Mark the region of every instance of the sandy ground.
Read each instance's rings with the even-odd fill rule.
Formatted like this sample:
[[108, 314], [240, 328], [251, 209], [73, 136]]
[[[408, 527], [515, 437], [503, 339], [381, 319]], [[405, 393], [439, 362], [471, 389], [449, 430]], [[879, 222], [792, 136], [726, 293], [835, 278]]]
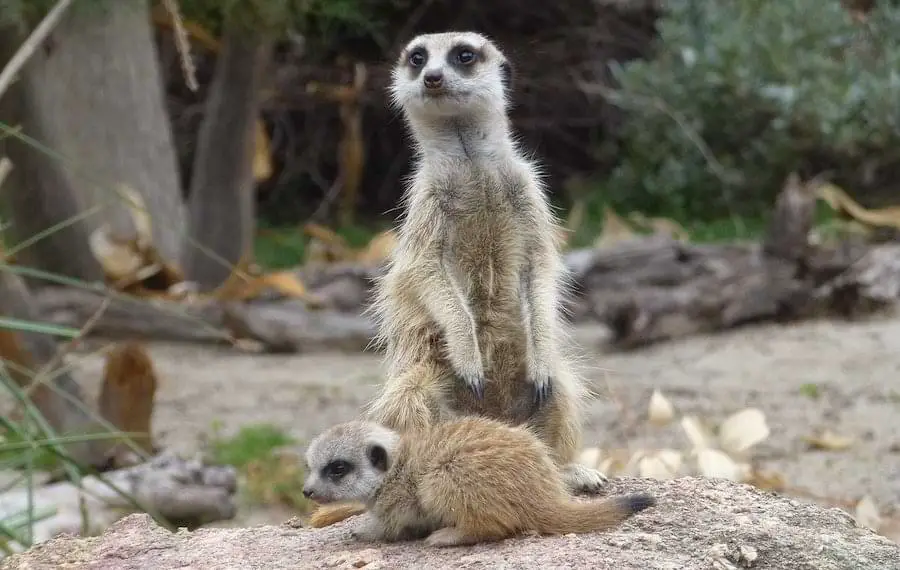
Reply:
[[[646, 423], [647, 404], [654, 387], [662, 390], [682, 414], [695, 414], [715, 422], [746, 406], [756, 406], [765, 412], [773, 435], [755, 450], [762, 466], [783, 474], [789, 485], [838, 500], [854, 501], [869, 493], [887, 514], [900, 509], [900, 318], [859, 323], [814, 322], [786, 327], [768, 325], [669, 343], [630, 353], [615, 353], [602, 349], [603, 330], [579, 327], [576, 337], [586, 356], [592, 388], [601, 395], [592, 403], [585, 427], [585, 445], [615, 448], [666, 447], [686, 448], [686, 440], [677, 424], [657, 429]], [[280, 426], [302, 441], [335, 422], [351, 419], [376, 389], [381, 369], [378, 355], [331, 353], [285, 356], [262, 356], [206, 347], [155, 344], [150, 349], [164, 382], [158, 395], [153, 427], [161, 444], [181, 450], [197, 449], [217, 422], [226, 435], [247, 424], [266, 422]], [[801, 437], [825, 427], [858, 440], [848, 451], [809, 451]], [[92, 355], [78, 357], [78, 374], [91, 395], [95, 395], [103, 361]], [[257, 509], [243, 511], [233, 525], [284, 521], [291, 513]], [[801, 385], [817, 384], [819, 397], [813, 399]]]

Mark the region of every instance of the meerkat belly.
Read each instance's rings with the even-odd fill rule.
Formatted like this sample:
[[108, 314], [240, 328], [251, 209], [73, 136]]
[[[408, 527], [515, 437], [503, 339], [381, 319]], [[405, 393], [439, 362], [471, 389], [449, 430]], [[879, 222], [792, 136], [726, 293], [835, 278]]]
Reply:
[[520, 395], [525, 379], [526, 332], [521, 295], [521, 277], [526, 261], [527, 228], [509, 198], [510, 192], [502, 189], [509, 186], [493, 173], [474, 173], [463, 195], [472, 197], [452, 219], [454, 225], [450, 250], [454, 252], [455, 271], [475, 323], [479, 347], [481, 351], [488, 388], [481, 404], [474, 404], [487, 412], [509, 410]]

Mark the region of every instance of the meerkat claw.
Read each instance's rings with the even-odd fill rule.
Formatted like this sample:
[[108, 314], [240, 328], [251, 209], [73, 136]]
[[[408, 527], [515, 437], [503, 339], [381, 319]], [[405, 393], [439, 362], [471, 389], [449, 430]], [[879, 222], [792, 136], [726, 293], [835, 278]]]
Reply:
[[546, 404], [551, 399], [553, 391], [553, 379], [550, 377], [546, 377], [540, 380], [533, 381], [533, 387], [534, 403], [539, 406]]
[[484, 398], [484, 389], [485, 379], [483, 376], [463, 375], [463, 381], [476, 399], [481, 400]]

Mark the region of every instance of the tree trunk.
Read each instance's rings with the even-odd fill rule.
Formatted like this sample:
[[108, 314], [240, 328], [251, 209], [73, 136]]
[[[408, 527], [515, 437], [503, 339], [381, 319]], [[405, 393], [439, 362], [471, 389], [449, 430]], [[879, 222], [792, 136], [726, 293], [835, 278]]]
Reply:
[[262, 35], [248, 31], [235, 20], [227, 24], [209, 93], [203, 121], [198, 137], [189, 196], [190, 232], [195, 243], [185, 244], [185, 271], [187, 278], [207, 290], [219, 285], [231, 274], [231, 268], [252, 248], [255, 219], [254, 184], [252, 166], [255, 121], [258, 115], [261, 87], [271, 53], [272, 42]]
[[[4, 190], [13, 220], [13, 237], [21, 241], [99, 205], [104, 209], [68, 229], [55, 233], [19, 254], [20, 262], [81, 279], [99, 279], [101, 269], [88, 250], [87, 235], [101, 224], [109, 223], [114, 232], [125, 237], [135, 235], [131, 217], [114, 188], [122, 183], [141, 193], [153, 219], [155, 245], [165, 259], [178, 262], [185, 218], [171, 131], [165, 108], [158, 61], [152, 37], [146, 0], [98, 0], [71, 8], [42, 47], [27, 63], [18, 81], [4, 97], [0, 109], [4, 123], [22, 126], [24, 133], [70, 160], [70, 167], [11, 137], [5, 138], [5, 150], [16, 166]], [[24, 29], [0, 29], [0, 57], [7, 62], [25, 36]]]

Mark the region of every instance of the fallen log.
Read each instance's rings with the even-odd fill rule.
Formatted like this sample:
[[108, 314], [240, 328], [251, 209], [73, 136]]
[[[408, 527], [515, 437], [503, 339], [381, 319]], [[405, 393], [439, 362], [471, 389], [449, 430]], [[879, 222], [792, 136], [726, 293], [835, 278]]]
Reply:
[[[116, 521], [131, 513], [150, 511], [176, 527], [196, 528], [206, 523], [233, 518], [236, 513], [235, 495], [237, 483], [234, 467], [205, 465], [198, 459], [185, 460], [167, 452], [154, 457], [151, 461], [128, 468], [105, 473], [102, 477], [88, 476], [81, 479], [81, 487], [69, 482], [61, 482], [31, 489], [31, 497], [27, 488], [15, 488], [0, 495], [0, 520], [9, 520], [26, 515], [30, 498], [37, 520], [32, 525], [32, 543], [47, 541], [60, 533], [80, 535], [86, 522], [86, 534], [100, 534]], [[12, 541], [8, 544], [21, 552], [22, 546]]]
[[[817, 317], [857, 318], [891, 308], [900, 296], [900, 243], [872, 244], [858, 238], [831, 245], [810, 244], [815, 199], [814, 182], [803, 184], [791, 176], [778, 199], [763, 243], [694, 244], [660, 236], [642, 236], [600, 247], [566, 252], [564, 258], [576, 288], [566, 312], [574, 322], [599, 321], [612, 329], [611, 344], [619, 348], [632, 348], [670, 339], [761, 322], [784, 322]], [[317, 301], [316, 307], [273, 295], [243, 303], [114, 300], [94, 328], [95, 334], [175, 340], [229, 342], [237, 338], [252, 339], [269, 352], [292, 352], [330, 348], [359, 351], [367, 346], [375, 328], [363, 312], [369, 300], [374, 281], [384, 270], [384, 265], [345, 263], [315, 264], [296, 269], [296, 278]], [[79, 327], [95, 314], [104, 296], [95, 292], [58, 290], [35, 292], [37, 304], [51, 322]]]
[[[287, 299], [261, 300], [246, 302], [225, 302], [210, 298], [193, 301], [133, 298], [97, 290], [54, 287], [35, 291], [35, 304], [44, 320], [54, 324], [76, 327], [94, 317], [92, 332], [95, 336], [117, 339], [157, 340], [222, 344], [248, 339], [261, 345], [264, 351], [273, 353], [300, 352], [327, 349], [359, 351], [365, 349], [374, 333], [371, 321], [359, 312], [346, 312], [328, 308], [310, 308], [300, 301]], [[97, 318], [97, 310], [106, 302], [106, 310]]]
[[787, 322], [816, 317], [856, 318], [892, 308], [900, 297], [900, 244], [873, 244], [851, 239], [832, 246], [811, 244], [808, 237], [812, 228], [815, 197], [812, 184], [801, 185], [795, 176], [790, 178], [778, 199], [764, 242], [700, 245], [653, 237], [634, 238], [590, 253], [569, 253], [569, 259], [578, 261], [572, 268], [581, 293], [573, 302], [572, 314], [604, 322], [612, 331], [610, 342], [619, 348], [633, 348], [693, 334], [713, 332], [757, 322]]

